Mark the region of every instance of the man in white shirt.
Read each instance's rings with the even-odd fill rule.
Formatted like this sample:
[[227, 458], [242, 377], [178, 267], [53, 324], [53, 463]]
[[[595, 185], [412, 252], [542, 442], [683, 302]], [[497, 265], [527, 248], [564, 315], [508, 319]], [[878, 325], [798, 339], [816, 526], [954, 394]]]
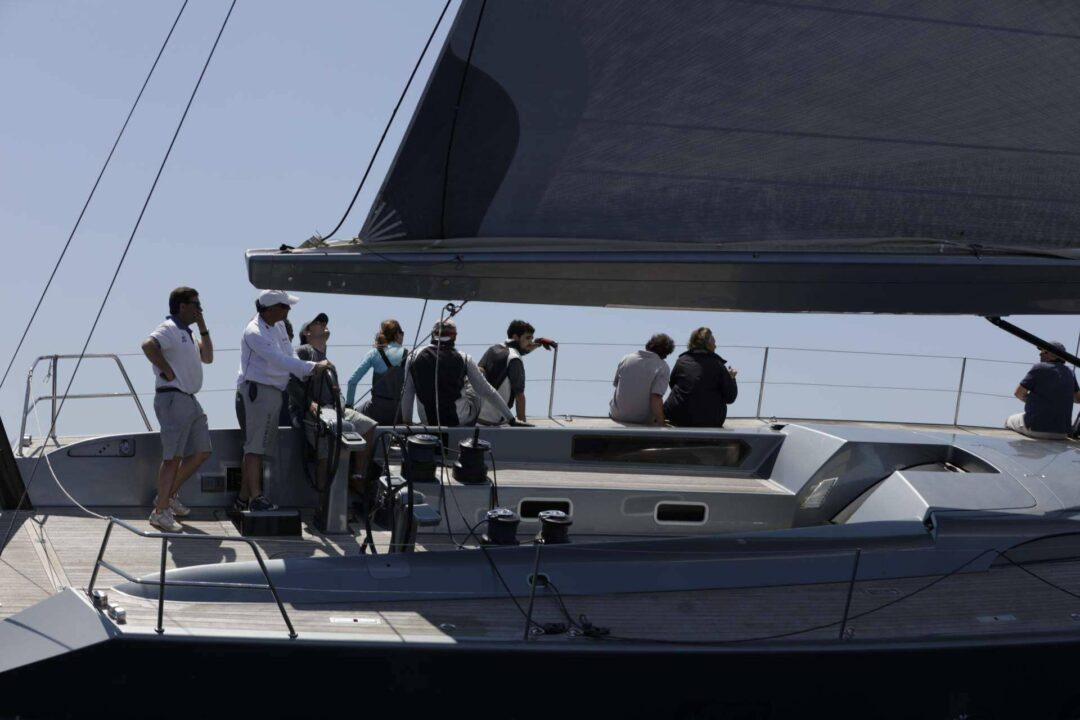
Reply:
[[302, 379], [331, 367], [328, 361], [305, 361], [298, 358], [286, 334], [283, 322], [298, 298], [280, 290], [263, 290], [256, 301], [257, 314], [245, 328], [240, 347], [240, 367], [237, 386], [243, 400], [245, 413], [245, 439], [241, 489], [234, 507], [239, 510], [269, 510], [277, 508], [263, 494], [261, 484], [263, 455], [273, 451], [277, 444], [278, 424], [283, 397], [290, 375]]
[[[161, 429], [162, 459], [158, 475], [158, 493], [149, 520], [152, 525], [168, 532], [180, 532], [182, 528], [175, 518], [188, 515], [190, 510], [176, 497], [180, 487], [210, 455], [212, 450], [206, 415], [195, 396], [202, 386], [202, 365], [213, 362], [213, 346], [204, 318], [198, 292], [190, 287], [178, 287], [169, 296], [169, 316], [142, 344], [142, 350], [155, 369], [155, 393], [154, 409]], [[197, 343], [189, 326], [194, 323], [198, 326], [200, 338]]]

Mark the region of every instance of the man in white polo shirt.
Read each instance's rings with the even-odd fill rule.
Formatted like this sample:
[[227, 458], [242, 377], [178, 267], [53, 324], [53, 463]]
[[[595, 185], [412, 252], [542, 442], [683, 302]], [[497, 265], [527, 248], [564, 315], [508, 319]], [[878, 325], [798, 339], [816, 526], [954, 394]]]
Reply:
[[[213, 362], [213, 346], [203, 315], [198, 292], [191, 287], [178, 287], [169, 296], [169, 317], [142, 343], [142, 350], [154, 367], [156, 390], [154, 408], [161, 429], [162, 461], [158, 476], [158, 494], [149, 520], [152, 525], [168, 532], [179, 532], [182, 528], [175, 518], [185, 516], [191, 511], [176, 497], [180, 487], [211, 454], [211, 443], [206, 414], [194, 395], [202, 388], [202, 365]], [[198, 325], [200, 340], [195, 342], [190, 324]]]
[[286, 333], [283, 322], [298, 298], [280, 290], [263, 290], [256, 301], [257, 314], [245, 328], [240, 347], [241, 356], [237, 388], [244, 404], [245, 420], [245, 439], [241, 489], [235, 505], [237, 510], [271, 510], [277, 507], [263, 494], [261, 485], [263, 456], [277, 448], [278, 422], [283, 397], [290, 375], [302, 379], [331, 367], [328, 361], [305, 361], [298, 358]]

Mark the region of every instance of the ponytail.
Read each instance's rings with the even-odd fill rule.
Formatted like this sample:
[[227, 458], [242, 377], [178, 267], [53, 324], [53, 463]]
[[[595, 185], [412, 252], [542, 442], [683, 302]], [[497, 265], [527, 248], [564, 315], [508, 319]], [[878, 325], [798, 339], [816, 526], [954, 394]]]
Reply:
[[375, 345], [381, 347], [390, 344], [399, 334], [403, 334], [403, 330], [397, 320], [389, 319], [383, 321], [378, 332], [375, 337]]

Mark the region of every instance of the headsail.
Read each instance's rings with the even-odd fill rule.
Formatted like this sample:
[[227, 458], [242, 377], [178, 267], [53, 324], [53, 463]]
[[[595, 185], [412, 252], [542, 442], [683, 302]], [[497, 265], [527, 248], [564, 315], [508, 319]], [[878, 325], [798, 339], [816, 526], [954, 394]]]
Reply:
[[[441, 273], [482, 299], [551, 302], [551, 282], [584, 274], [562, 263], [606, 264], [615, 279], [629, 280], [629, 292], [583, 288], [573, 294], [581, 304], [644, 304], [760, 310], [1007, 313], [1080, 311], [1076, 269], [1080, 258], [1080, 104], [1073, 69], [1080, 66], [1080, 5], [1055, 2], [886, 0], [869, 7], [855, 0], [656, 0], [535, 0], [526, 4], [465, 0], [451, 36], [360, 239], [393, 264], [357, 248], [321, 256], [320, 273], [332, 265], [357, 280], [367, 263], [382, 263], [371, 275], [431, 275], [416, 264], [451, 258]], [[639, 263], [706, 266], [717, 281], [742, 284], [677, 293], [639, 285], [651, 276], [627, 271]], [[508, 299], [490, 281], [494, 261], [519, 262], [524, 251], [532, 267], [551, 266]], [[252, 260], [252, 279], [260, 285], [272, 262], [288, 262], [291, 271], [274, 279], [309, 287], [301, 255], [276, 261], [257, 253]], [[895, 294], [875, 300], [860, 286], [895, 282]], [[790, 292], [790, 271], [822, 286]], [[363, 282], [344, 291], [384, 294], [384, 284]], [[437, 297], [438, 287], [406, 282], [422, 295]], [[837, 296], [815, 302], [831, 285]]]

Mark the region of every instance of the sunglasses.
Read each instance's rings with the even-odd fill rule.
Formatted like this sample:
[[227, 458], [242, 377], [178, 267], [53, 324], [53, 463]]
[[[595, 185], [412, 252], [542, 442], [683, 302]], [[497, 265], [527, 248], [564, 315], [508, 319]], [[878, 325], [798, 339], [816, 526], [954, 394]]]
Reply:
[[187, 304], [194, 305], [200, 312], [202, 309], [201, 302], [199, 301], [182, 301], [182, 304]]

